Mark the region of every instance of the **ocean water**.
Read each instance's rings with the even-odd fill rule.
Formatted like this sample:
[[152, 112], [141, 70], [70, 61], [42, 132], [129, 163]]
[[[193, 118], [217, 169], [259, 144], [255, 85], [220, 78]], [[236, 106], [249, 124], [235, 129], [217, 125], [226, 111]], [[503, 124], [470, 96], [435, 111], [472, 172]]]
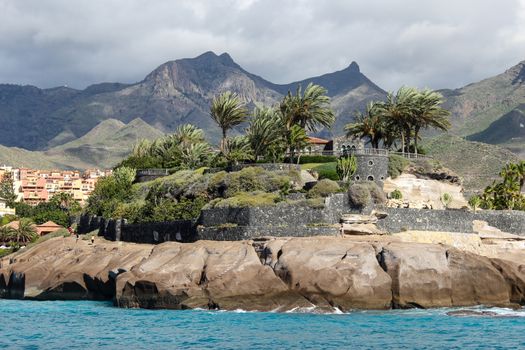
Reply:
[[502, 317], [457, 317], [445, 315], [450, 309], [423, 310], [359, 311], [343, 314], [232, 312], [195, 310], [187, 311], [130, 309], [119, 309], [106, 302], [72, 301], [34, 301], [0, 300], [0, 348], [13, 349], [243, 349], [452, 349], [525, 349], [525, 310], [490, 309]]

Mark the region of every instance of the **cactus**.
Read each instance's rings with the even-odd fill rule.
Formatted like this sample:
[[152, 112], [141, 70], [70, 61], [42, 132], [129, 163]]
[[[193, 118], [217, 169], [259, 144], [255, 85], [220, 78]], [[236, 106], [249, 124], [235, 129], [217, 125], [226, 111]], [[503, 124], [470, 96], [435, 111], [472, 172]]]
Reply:
[[357, 171], [357, 163], [356, 159], [354, 155], [349, 156], [345, 156], [341, 157], [337, 160], [336, 171], [341, 181], [348, 182], [353, 174]]

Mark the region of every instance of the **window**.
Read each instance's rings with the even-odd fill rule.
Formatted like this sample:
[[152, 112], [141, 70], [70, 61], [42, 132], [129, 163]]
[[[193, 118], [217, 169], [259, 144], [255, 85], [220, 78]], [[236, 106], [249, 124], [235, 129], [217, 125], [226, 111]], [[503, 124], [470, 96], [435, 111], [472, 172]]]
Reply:
[[374, 177], [371, 175], [369, 175], [367, 179], [369, 181], [374, 181]]
[[374, 164], [373, 160], [369, 160], [368, 163], [369, 166], [373, 166]]
[[360, 180], [360, 176], [358, 174], [356, 177], [355, 175], [355, 180], [358, 181]]

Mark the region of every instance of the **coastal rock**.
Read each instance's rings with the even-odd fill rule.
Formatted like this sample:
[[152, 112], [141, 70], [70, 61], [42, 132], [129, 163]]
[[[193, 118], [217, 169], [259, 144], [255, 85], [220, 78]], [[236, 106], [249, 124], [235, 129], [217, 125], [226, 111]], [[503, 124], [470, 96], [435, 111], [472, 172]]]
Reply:
[[195, 308], [287, 311], [301, 309], [326, 311], [360, 309], [467, 306], [480, 304], [506, 306], [525, 304], [525, 269], [521, 255], [505, 249], [499, 256], [487, 257], [440, 244], [406, 242], [392, 236], [351, 236], [343, 237], [267, 238], [257, 241], [200, 241], [188, 244], [169, 242], [154, 246], [150, 245], [106, 241], [98, 238], [94, 245], [71, 238], [54, 238], [0, 260], [0, 297], [9, 298], [54, 299], [113, 299], [118, 306], [129, 307], [184, 309]]
[[288, 241], [281, 247], [278, 261], [275, 266], [275, 272], [282, 280], [286, 282], [290, 289], [303, 295], [314, 304], [323, 307], [335, 306], [342, 310], [348, 310], [352, 308], [375, 309], [382, 309], [389, 308], [391, 303], [391, 279], [381, 268], [376, 260], [374, 247], [367, 243], [349, 241], [342, 239], [307, 238], [309, 239], [293, 239]]
[[290, 291], [284, 283], [275, 275], [270, 267], [262, 264], [251, 244], [244, 242], [199, 241], [194, 244], [182, 244], [171, 242], [157, 246], [147, 260], [137, 265], [129, 272], [118, 276], [116, 290], [116, 299], [119, 306], [134, 307], [186, 309], [184, 308], [218, 308], [225, 309], [266, 310], [277, 309], [286, 305], [297, 306], [311, 306], [306, 300], [296, 293]]
[[10, 261], [5, 259], [0, 262], [0, 273], [7, 282], [7, 296], [15, 298], [25, 298], [45, 300], [61, 299], [59, 300], [104, 299], [111, 298], [114, 293], [114, 281], [109, 278], [109, 271], [119, 268], [124, 269], [129, 269], [141, 260], [149, 255], [152, 246], [131, 244], [111, 244], [104, 242], [92, 245], [86, 241], [60, 237], [45, 242], [13, 256]]
[[378, 256], [381, 264], [392, 279], [393, 302], [394, 306], [402, 308], [415, 307], [440, 307], [473, 305], [478, 304], [505, 305], [510, 303], [508, 290], [504, 278], [492, 264], [489, 258], [465, 252], [449, 247], [431, 244], [405, 243], [398, 243], [394, 242], [384, 246]]

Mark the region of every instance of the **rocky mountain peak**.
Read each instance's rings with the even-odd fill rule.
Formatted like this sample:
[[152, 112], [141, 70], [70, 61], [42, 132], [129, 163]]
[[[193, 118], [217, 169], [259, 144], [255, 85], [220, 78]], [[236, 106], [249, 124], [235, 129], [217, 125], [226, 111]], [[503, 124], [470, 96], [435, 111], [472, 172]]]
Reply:
[[358, 64], [356, 63], [358, 62], [352, 61], [350, 65], [347, 68], [347, 70], [354, 72], [360, 73], [358, 72], [360, 72], [360, 68]]

